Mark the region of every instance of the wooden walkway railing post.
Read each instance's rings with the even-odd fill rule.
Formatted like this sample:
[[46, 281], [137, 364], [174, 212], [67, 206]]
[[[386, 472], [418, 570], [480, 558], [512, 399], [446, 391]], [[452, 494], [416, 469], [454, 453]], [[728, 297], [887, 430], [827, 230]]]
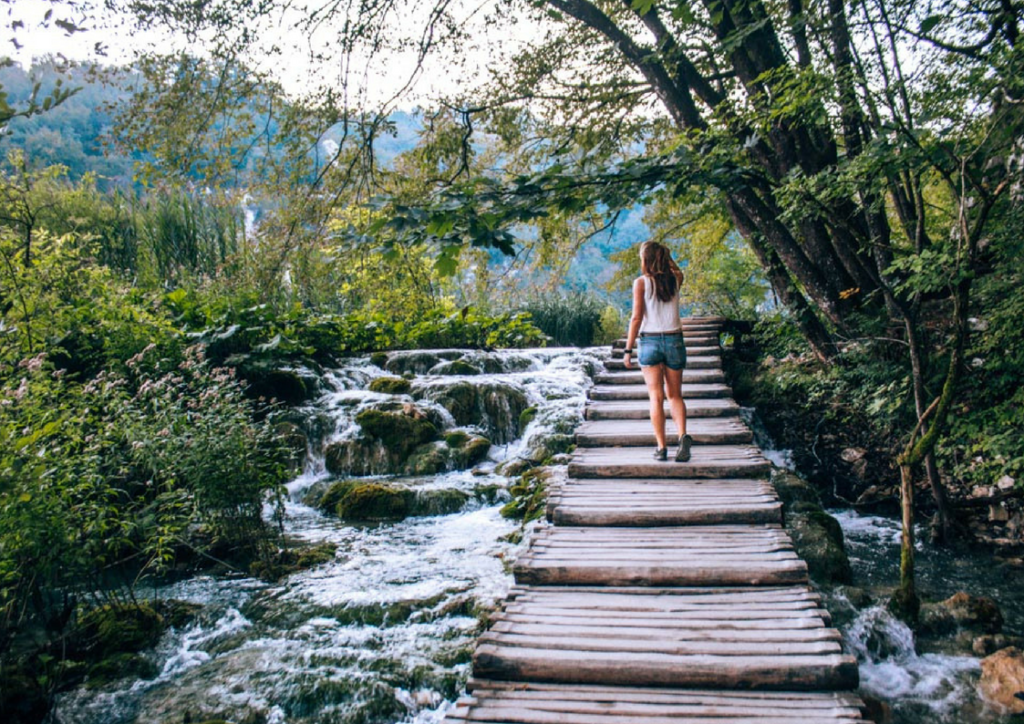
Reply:
[[547, 524], [538, 528], [514, 569], [516, 586], [477, 646], [468, 693], [448, 715], [449, 722], [524, 724], [670, 724], [707, 723], [810, 724], [863, 724], [862, 703], [852, 692], [859, 683], [855, 659], [841, 652], [841, 640], [819, 598], [808, 586], [807, 569], [782, 526], [781, 505], [769, 481], [770, 467], [740, 417], [722, 373], [717, 318], [683, 319], [688, 358], [684, 379], [689, 431], [695, 442], [689, 463], [654, 461], [646, 391], [639, 371], [625, 371], [619, 343], [592, 391], [566, 482], [549, 493]]

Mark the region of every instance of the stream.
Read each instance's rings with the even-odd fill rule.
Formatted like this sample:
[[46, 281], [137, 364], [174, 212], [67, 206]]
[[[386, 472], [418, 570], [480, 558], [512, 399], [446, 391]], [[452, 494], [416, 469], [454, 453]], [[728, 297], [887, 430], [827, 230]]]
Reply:
[[[606, 348], [437, 353], [437, 359], [418, 353], [394, 353], [388, 362], [416, 373], [411, 399], [448, 431], [458, 429], [500, 440], [473, 469], [443, 472], [413, 480], [417, 489], [454, 489], [468, 494], [469, 501], [459, 512], [386, 523], [357, 525], [326, 515], [302, 502], [307, 491], [334, 478], [325, 468], [323, 449], [357, 436], [356, 413], [391, 397], [365, 389], [374, 378], [388, 374], [361, 357], [323, 375], [319, 397], [303, 409], [311, 450], [303, 473], [289, 483], [284, 528], [290, 538], [338, 545], [333, 561], [273, 583], [246, 576], [198, 576], [140, 592], [143, 596], [179, 599], [202, 605], [201, 613], [187, 627], [169, 630], [149, 657], [159, 673], [154, 679], [124, 680], [101, 688], [82, 687], [61, 695], [45, 724], [178, 724], [226, 719], [235, 724], [429, 724], [440, 721], [464, 688], [480, 623], [511, 586], [510, 562], [517, 556], [516, 523], [499, 515], [508, 493], [489, 503], [472, 494], [484, 486], [505, 486], [509, 480], [494, 471], [501, 462], [527, 457], [548, 437], [568, 434], [581, 420], [587, 392]], [[862, 692], [892, 706], [894, 724], [974, 722], [993, 724], [1004, 721], [984, 708], [973, 693], [980, 667], [975, 657], [916, 652], [913, 634], [875, 602], [855, 606], [841, 588], [825, 598], [860, 665]], [[1003, 609], [1008, 633], [1024, 631], [1024, 582], [997, 569], [984, 553], [951, 554], [922, 547], [919, 563], [920, 586], [937, 599], [961, 589], [995, 598]], [[895, 584], [899, 557], [898, 520], [833, 510], [843, 528], [857, 585], [870, 593]], [[436, 402], [438, 388], [466, 384], [515, 390], [536, 412], [522, 430], [501, 400], [488, 402], [489, 419], [460, 427], [451, 410]], [[455, 358], [486, 371], [480, 376], [441, 375], [436, 371]], [[787, 455], [770, 451], [769, 456], [785, 466]], [[564, 465], [555, 465], [553, 475], [564, 474]]]

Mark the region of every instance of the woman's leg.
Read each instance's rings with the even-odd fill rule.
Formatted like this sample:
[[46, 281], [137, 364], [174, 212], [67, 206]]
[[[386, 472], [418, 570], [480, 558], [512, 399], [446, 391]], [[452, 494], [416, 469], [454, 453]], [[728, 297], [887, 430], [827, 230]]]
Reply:
[[681, 389], [683, 370], [673, 370], [665, 365], [665, 386], [670, 408], [670, 413], [678, 432], [680, 440], [687, 432], [687, 412], [685, 402], [682, 395]]
[[642, 372], [647, 388], [650, 406], [650, 416], [657, 444], [659, 450], [667, 447], [665, 440], [664, 389], [664, 380], [665, 366], [662, 364], [642, 366]]

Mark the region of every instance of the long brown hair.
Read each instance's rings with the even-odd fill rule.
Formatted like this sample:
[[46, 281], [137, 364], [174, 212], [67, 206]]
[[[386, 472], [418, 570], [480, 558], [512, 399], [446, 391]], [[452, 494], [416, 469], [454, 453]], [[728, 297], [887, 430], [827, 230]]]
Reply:
[[659, 242], [647, 241], [642, 244], [640, 249], [641, 263], [641, 270], [644, 275], [651, 277], [655, 285], [655, 293], [658, 299], [664, 302], [670, 301], [675, 295], [679, 287], [681, 273], [671, 257], [669, 249]]

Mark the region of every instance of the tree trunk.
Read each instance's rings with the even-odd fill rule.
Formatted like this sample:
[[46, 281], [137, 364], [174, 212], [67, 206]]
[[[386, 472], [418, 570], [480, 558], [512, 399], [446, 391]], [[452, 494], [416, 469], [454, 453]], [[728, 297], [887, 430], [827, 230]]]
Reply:
[[917, 620], [920, 604], [916, 591], [914, 565], [913, 494], [913, 483], [911, 466], [904, 462], [900, 465], [901, 481], [901, 503], [902, 525], [900, 572], [900, 583], [890, 603], [890, 609], [900, 618], [911, 623]]

